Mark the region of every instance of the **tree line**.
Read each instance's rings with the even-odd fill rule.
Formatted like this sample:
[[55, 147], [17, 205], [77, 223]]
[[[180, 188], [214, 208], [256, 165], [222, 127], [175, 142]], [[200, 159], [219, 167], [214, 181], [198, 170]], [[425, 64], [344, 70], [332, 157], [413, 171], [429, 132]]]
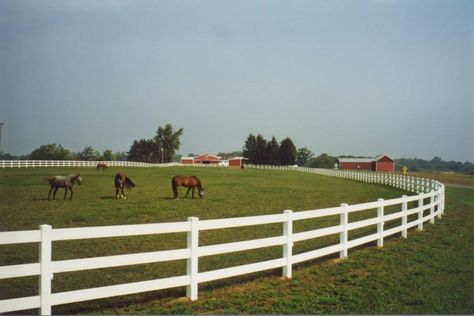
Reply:
[[255, 135], [251, 133], [247, 138], [244, 143], [242, 151], [242, 155], [248, 159], [248, 163], [252, 164], [263, 165], [305, 165], [313, 156], [315, 154], [305, 147], [297, 149], [292, 140], [288, 136], [279, 142], [274, 136], [268, 141], [260, 134]]
[[81, 152], [73, 152], [65, 148], [60, 144], [55, 143], [43, 145], [35, 149], [28, 155], [15, 156], [7, 153], [0, 152], [0, 159], [8, 160], [17, 159], [25, 160], [29, 159], [34, 160], [73, 160], [96, 161], [131, 161], [157, 163], [163, 162], [165, 163], [173, 161], [176, 151], [180, 146], [180, 137], [183, 133], [183, 129], [174, 130], [171, 124], [167, 124], [163, 127], [158, 127], [156, 134], [152, 139], [146, 139], [134, 140], [128, 152], [114, 152], [109, 149], [102, 152], [96, 150], [91, 146], [86, 146]]
[[73, 160], [96, 161], [105, 161], [126, 160], [127, 156], [127, 152], [113, 152], [112, 150], [108, 149], [102, 152], [95, 149], [91, 146], [86, 146], [82, 151], [76, 152], [71, 151], [58, 144], [53, 143], [51, 144], [41, 145], [41, 146], [33, 150], [30, 154], [17, 156], [0, 152], [0, 159], [9, 160]]
[[[159, 126], [154, 137], [134, 140], [128, 152], [114, 152], [109, 149], [102, 152], [96, 150], [91, 146], [86, 146], [82, 151], [73, 152], [58, 144], [48, 144], [40, 146], [27, 155], [16, 156], [0, 151], [0, 159], [8, 160], [19, 159], [24, 160], [28, 159], [35, 160], [74, 160], [97, 161], [131, 161], [155, 163], [165, 163], [175, 161], [180, 157], [175, 153], [180, 147], [180, 138], [184, 133], [183, 127], [176, 130], [168, 123], [163, 127]], [[353, 156], [340, 156], [336, 157], [325, 153], [315, 157], [313, 152], [306, 147], [302, 147], [297, 149], [291, 138], [287, 137], [280, 141], [273, 136], [269, 141], [260, 134], [255, 135], [251, 133], [244, 142], [242, 150], [229, 153], [218, 153], [225, 159], [234, 156], [242, 156], [248, 159], [248, 163], [266, 165], [294, 165], [318, 168], [334, 168], [338, 158], [356, 158]], [[430, 160], [426, 160], [415, 158], [405, 158], [395, 159], [395, 169], [400, 170], [405, 165], [409, 171], [444, 171], [474, 174], [474, 164], [470, 162], [446, 161], [437, 156]]]
[[444, 161], [439, 157], [435, 157], [430, 160], [427, 160], [415, 158], [403, 158], [395, 160], [395, 167], [398, 171], [405, 165], [409, 170], [414, 171], [422, 171], [445, 172], [450, 172], [465, 173], [469, 174], [474, 175], [474, 163], [466, 161], [467, 162], [453, 161]]

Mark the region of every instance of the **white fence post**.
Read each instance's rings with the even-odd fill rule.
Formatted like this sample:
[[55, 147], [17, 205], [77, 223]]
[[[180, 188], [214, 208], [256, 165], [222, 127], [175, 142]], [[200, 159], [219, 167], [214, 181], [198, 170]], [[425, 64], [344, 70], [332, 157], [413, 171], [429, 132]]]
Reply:
[[419, 224], [418, 225], [418, 230], [421, 231], [423, 230], [423, 219], [423, 203], [424, 205], [423, 193], [419, 193], [418, 208], [419, 208], [418, 217]]
[[402, 228], [403, 228], [402, 232], [402, 236], [403, 238], [407, 238], [407, 210], [408, 206], [407, 199], [407, 195], [403, 195], [402, 198], [403, 198], [402, 207]]
[[341, 203], [342, 212], [340, 215], [340, 225], [341, 225], [343, 229], [340, 234], [340, 244], [341, 244], [343, 248], [340, 252], [340, 258], [343, 259], [347, 258], [348, 254], [347, 246], [348, 238], [348, 232], [347, 228], [348, 222], [348, 204], [344, 203], [342, 205]]
[[191, 226], [191, 231], [187, 233], [187, 248], [190, 249], [191, 254], [189, 259], [187, 259], [187, 274], [190, 278], [190, 285], [187, 286], [186, 290], [186, 294], [192, 301], [197, 300], [198, 296], [198, 262], [199, 258], [198, 254], [199, 234], [199, 218], [195, 217], [188, 217], [188, 221]]
[[286, 242], [283, 246], [283, 257], [285, 258], [286, 264], [283, 268], [283, 276], [288, 278], [292, 278], [292, 251], [293, 243], [292, 239], [293, 229], [293, 210], [285, 210], [284, 213], [286, 216], [286, 220], [283, 225], [283, 233], [286, 238]]
[[444, 214], [444, 186], [442, 187], [438, 187], [438, 197], [436, 200], [438, 204], [438, 209], [439, 211], [438, 218], [441, 218], [441, 215]]
[[379, 247], [383, 247], [384, 242], [383, 237], [383, 231], [384, 223], [383, 219], [384, 215], [384, 199], [378, 199], [378, 201], [380, 204], [378, 208], [377, 209], [377, 216], [378, 220], [377, 227], [377, 233], [379, 236], [379, 238], [377, 240], [377, 246]]
[[430, 204], [431, 205], [430, 208], [430, 223], [433, 224], [434, 224], [435, 221], [434, 216], [434, 193], [435, 192], [431, 191]]
[[40, 297], [40, 311], [41, 315], [51, 315], [51, 281], [53, 277], [52, 270], [51, 259], [52, 261], [52, 240], [51, 238], [52, 226], [48, 225], [41, 225], [40, 228], [41, 235], [40, 252], [40, 270], [39, 285], [40, 289], [39, 293]]

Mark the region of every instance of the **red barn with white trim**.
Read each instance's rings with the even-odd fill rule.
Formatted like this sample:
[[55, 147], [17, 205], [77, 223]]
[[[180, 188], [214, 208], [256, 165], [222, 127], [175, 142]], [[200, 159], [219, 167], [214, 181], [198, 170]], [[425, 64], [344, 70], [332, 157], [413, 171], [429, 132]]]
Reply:
[[380, 172], [394, 172], [394, 160], [386, 155], [379, 155], [374, 158], [339, 158], [338, 161], [340, 169], [363, 170], [368, 170]]
[[245, 163], [245, 161], [249, 159], [242, 157], [232, 157], [234, 158], [229, 158], [229, 167], [234, 168], [242, 168], [243, 170]]
[[208, 154], [203, 154], [205, 155], [201, 155], [194, 157], [182, 157], [181, 160], [181, 164], [218, 164], [221, 159], [221, 157]]

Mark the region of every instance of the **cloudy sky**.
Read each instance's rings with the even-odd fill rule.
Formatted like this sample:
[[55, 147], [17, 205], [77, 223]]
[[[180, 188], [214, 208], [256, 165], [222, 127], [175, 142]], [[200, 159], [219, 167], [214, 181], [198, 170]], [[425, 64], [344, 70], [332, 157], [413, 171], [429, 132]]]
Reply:
[[43, 144], [56, 143], [76, 152], [90, 145], [99, 150], [128, 151], [134, 139], [154, 137], [157, 127], [170, 123], [176, 128], [184, 128], [180, 153], [213, 153], [240, 150], [249, 133], [260, 133], [268, 139], [274, 136], [279, 140], [289, 136], [297, 147], [307, 147], [316, 153], [367, 155], [387, 154], [395, 158], [414, 157], [429, 159], [437, 155], [446, 160], [474, 161], [474, 1], [437, 0], [285, 1], [156, 1], [98, 0], [52, 1], [1, 0], [0, 5], [0, 120], [4, 122], [1, 149], [12, 154], [26, 154]]

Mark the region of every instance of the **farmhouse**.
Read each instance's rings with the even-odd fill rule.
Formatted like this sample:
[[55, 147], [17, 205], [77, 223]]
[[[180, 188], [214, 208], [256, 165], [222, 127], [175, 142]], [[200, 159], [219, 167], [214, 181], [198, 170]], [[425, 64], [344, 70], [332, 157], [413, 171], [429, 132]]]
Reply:
[[383, 172], [394, 172], [394, 160], [390, 158], [386, 155], [378, 155], [377, 157], [371, 158], [339, 158], [338, 160], [339, 168], [342, 169], [363, 170], [367, 170]]
[[205, 154], [194, 157], [182, 157], [181, 160], [181, 164], [215, 164], [217, 165], [221, 159], [221, 157], [213, 155], [208, 154]]

